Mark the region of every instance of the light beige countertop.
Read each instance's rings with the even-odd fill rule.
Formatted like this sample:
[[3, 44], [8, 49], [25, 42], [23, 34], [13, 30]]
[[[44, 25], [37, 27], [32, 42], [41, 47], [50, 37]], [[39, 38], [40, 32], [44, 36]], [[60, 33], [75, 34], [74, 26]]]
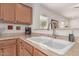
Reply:
[[[36, 36], [42, 35], [37, 33], [32, 33], [32, 35], [30, 36], [25, 35], [22, 33], [20, 34], [10, 34], [0, 35], [0, 40], [12, 39], [15, 38], [15, 39], [19, 38], [27, 42], [33, 46], [46, 54], [50, 56], [60, 56], [58, 54], [54, 52], [47, 49], [44, 49], [42, 48], [38, 45], [37, 45], [34, 43], [28, 40], [27, 39], [27, 38], [33, 36], [31, 37]], [[64, 56], [79, 56], [79, 40], [74, 41], [76, 42], [74, 46], [66, 53], [65, 52]], [[59, 38], [64, 39], [65, 37], [65, 41], [67, 37], [59, 36], [56, 37]], [[47, 36], [49, 35], [44, 35]], [[51, 37], [50, 34], [49, 36]], [[77, 39], [78, 39], [78, 38], [77, 37]]]

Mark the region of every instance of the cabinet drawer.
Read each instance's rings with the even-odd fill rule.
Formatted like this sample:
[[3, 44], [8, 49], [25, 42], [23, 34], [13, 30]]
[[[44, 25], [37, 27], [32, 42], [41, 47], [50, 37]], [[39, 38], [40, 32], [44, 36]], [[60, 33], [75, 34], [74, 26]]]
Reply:
[[4, 40], [1, 40], [0, 43], [0, 47], [3, 47], [4, 46], [16, 44], [16, 39], [8, 39]]

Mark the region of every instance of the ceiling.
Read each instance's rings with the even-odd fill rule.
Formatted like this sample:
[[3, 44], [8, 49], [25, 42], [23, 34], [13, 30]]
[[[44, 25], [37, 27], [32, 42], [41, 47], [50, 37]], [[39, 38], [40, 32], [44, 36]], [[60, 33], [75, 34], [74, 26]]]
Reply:
[[77, 3], [42, 3], [43, 4], [40, 4], [46, 8], [50, 9], [52, 11], [62, 15], [65, 17], [67, 17], [69, 19], [78, 19], [79, 17], [79, 4]]

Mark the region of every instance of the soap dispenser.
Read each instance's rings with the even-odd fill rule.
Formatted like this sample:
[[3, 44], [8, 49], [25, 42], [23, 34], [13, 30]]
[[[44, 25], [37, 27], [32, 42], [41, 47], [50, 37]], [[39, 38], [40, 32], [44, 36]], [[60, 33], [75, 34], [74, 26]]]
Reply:
[[75, 36], [74, 38], [73, 30], [72, 33], [69, 34], [69, 40], [70, 42], [74, 42], [75, 40]]

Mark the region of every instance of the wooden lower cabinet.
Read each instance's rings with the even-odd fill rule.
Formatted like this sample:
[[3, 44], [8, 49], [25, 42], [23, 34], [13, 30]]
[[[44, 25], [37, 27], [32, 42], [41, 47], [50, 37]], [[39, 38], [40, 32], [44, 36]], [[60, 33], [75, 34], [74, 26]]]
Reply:
[[18, 50], [17, 48], [18, 51], [17, 54], [18, 52], [17, 56], [31, 56], [31, 54], [22, 46], [18, 46]]
[[38, 49], [37, 49], [33, 46], [26, 42], [20, 39], [15, 40], [17, 39], [12, 39], [10, 40], [1, 40], [0, 43], [0, 56], [48, 56], [46, 54], [42, 52]]
[[23, 47], [21, 47], [20, 56], [33, 56]]
[[29, 52], [30, 51], [25, 48], [28, 48], [29, 49], [26, 44], [28, 43], [26, 43], [22, 40], [17, 40], [17, 56], [31, 56], [33, 55]]
[[11, 46], [7, 46], [3, 48], [3, 56], [16, 56], [16, 45], [9, 45]]
[[22, 41], [22, 47], [24, 47], [32, 56], [33, 54], [33, 46], [28, 43], [24, 41]]
[[38, 49], [37, 49], [33, 46], [27, 42], [23, 41], [24, 40], [20, 40], [18, 41], [20, 49], [19, 52], [21, 53], [18, 53], [22, 56], [48, 56], [42, 52]]
[[8, 40], [1, 40], [0, 43], [0, 56], [16, 56], [16, 40], [14, 39], [10, 39]]
[[0, 49], [0, 56], [16, 56], [16, 45], [12, 45], [10, 46], [6, 46]]

